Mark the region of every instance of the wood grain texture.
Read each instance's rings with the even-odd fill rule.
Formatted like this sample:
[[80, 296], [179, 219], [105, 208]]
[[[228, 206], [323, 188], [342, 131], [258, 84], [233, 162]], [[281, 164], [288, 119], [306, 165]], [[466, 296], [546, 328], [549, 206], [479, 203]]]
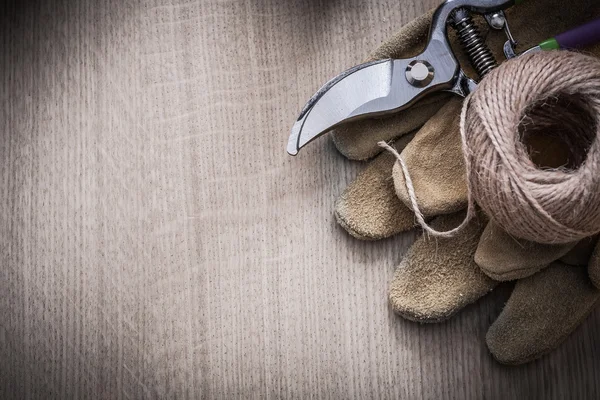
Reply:
[[0, 398], [285, 398], [404, 398], [409, 399], [600, 398], [600, 313], [596, 312], [556, 352], [530, 365], [516, 368], [501, 367], [490, 358], [483, 340], [487, 328], [499, 312], [508, 292], [500, 290], [444, 324], [421, 326], [395, 317], [387, 305], [387, 287], [396, 265], [413, 239], [413, 233], [377, 243], [357, 242], [336, 225], [332, 213], [334, 200], [364, 166], [342, 159], [328, 140], [319, 141], [293, 159], [284, 153], [289, 128], [305, 100], [329, 77], [358, 62], [395, 29], [436, 4], [437, 0], [374, 1], [356, 0], [149, 0], [54, 0], [3, 5], [0, 48], [1, 105], [0, 178]]

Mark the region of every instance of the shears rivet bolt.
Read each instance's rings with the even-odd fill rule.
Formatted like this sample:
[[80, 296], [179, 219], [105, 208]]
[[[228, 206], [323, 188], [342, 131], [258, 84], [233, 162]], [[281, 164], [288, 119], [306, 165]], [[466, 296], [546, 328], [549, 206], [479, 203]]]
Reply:
[[428, 62], [424, 60], [414, 60], [406, 67], [406, 78], [409, 83], [413, 86], [421, 88], [426, 86], [430, 84], [434, 77], [434, 69], [432, 65]]
[[506, 23], [506, 19], [502, 13], [495, 13], [493, 14], [492, 14], [489, 20], [490, 25], [495, 29], [503, 29]]

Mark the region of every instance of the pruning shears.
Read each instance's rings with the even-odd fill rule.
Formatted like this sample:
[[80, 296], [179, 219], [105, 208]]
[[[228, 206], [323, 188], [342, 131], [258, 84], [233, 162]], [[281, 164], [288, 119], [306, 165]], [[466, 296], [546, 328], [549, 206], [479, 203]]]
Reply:
[[287, 148], [289, 155], [296, 155], [300, 149], [313, 140], [339, 125], [352, 120], [394, 113], [407, 108], [428, 94], [440, 91], [446, 91], [465, 97], [477, 88], [477, 82], [465, 74], [453, 52], [448, 39], [448, 26], [454, 29], [476, 73], [482, 78], [497, 66], [497, 61], [471, 18], [473, 13], [482, 15], [492, 29], [505, 31], [507, 38], [504, 48], [505, 57], [509, 59], [528, 53], [547, 50], [581, 48], [600, 41], [600, 18], [549, 39], [530, 49], [518, 54], [516, 50], [517, 42], [512, 35], [504, 10], [525, 0], [446, 0], [436, 10], [433, 15], [427, 46], [421, 54], [407, 59], [386, 59], [360, 64], [340, 74], [325, 84], [308, 102], [293, 125]]

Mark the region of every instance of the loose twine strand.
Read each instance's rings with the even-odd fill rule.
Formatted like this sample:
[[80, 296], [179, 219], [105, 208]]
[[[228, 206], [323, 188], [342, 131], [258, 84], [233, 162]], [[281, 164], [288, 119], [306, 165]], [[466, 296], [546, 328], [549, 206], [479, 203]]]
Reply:
[[[476, 204], [491, 218], [511, 235], [540, 243], [568, 243], [577, 241], [600, 232], [600, 140], [596, 140], [600, 134], [600, 62], [597, 58], [573, 52], [556, 51], [531, 54], [504, 63], [483, 79], [476, 90], [465, 99], [460, 118], [460, 128], [467, 183], [467, 215], [460, 225], [448, 231], [438, 231], [428, 225], [419, 207], [416, 192], [407, 166], [401, 155], [384, 141], [378, 144], [397, 158], [403, 173], [411, 207], [420, 226], [432, 236], [448, 238], [456, 235], [476, 216]], [[575, 167], [541, 168], [533, 162], [524, 142], [523, 128], [558, 137], [568, 146]]]

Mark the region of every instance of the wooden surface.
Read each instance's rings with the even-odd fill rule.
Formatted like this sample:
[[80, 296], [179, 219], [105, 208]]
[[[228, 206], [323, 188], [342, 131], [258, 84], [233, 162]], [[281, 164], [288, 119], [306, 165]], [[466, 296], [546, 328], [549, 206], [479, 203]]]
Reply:
[[504, 368], [493, 361], [483, 344], [486, 329], [500, 311], [507, 293], [500, 290], [445, 324], [421, 326], [395, 317], [387, 305], [387, 288], [393, 272], [414, 235], [410, 234], [377, 243], [356, 242], [337, 226], [332, 215], [334, 200], [363, 167], [339, 157], [329, 140], [319, 140], [294, 159], [284, 153], [289, 129], [304, 102], [325, 80], [357, 62], [398, 27], [436, 4], [438, 0], [335, 0], [179, 0], [125, 1], [63, 0], [2, 5], [1, 71], [0, 214], [0, 397], [5, 398], [309, 398], [475, 398], [598, 398], [600, 394], [600, 313], [596, 312], [558, 351], [526, 367]]

